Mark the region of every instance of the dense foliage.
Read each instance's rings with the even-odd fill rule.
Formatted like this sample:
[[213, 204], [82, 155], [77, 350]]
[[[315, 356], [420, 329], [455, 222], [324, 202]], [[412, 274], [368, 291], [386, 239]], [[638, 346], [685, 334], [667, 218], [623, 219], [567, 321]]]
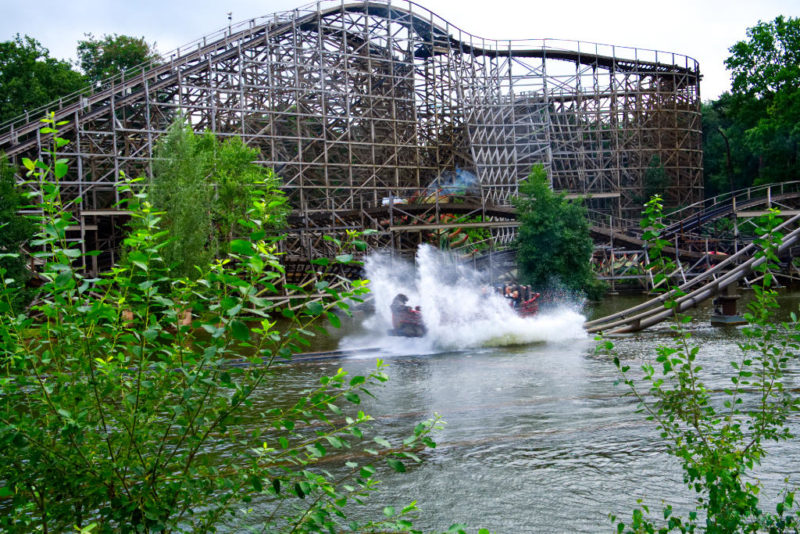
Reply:
[[151, 200], [155, 208], [163, 213], [162, 226], [169, 231], [171, 239], [163, 249], [164, 258], [177, 275], [194, 277], [214, 259], [228, 253], [228, 243], [245, 229], [238, 222], [245, 217], [253, 189], [259, 189], [264, 195], [262, 201], [266, 204], [268, 220], [263, 221], [264, 229], [275, 234], [283, 225], [287, 212], [285, 197], [277, 188], [278, 181], [273, 172], [254, 163], [259, 155], [258, 150], [246, 146], [237, 136], [221, 141], [210, 132], [198, 136], [181, 120], [177, 120], [170, 128], [166, 135], [159, 139], [154, 158]]
[[535, 165], [526, 181], [519, 185], [519, 196], [514, 199], [520, 225], [517, 238], [517, 262], [520, 280], [524, 283], [542, 289], [555, 285], [588, 294], [592, 299], [604, 290], [595, 278], [590, 265], [593, 249], [593, 242], [590, 235], [590, 226], [586, 216], [586, 209], [581, 203], [567, 200], [565, 194], [556, 194], [551, 189], [546, 170], [540, 165]]
[[[0, 43], [0, 123], [42, 107], [60, 98], [87, 87], [124, 70], [129, 75], [136, 75], [141, 64], [158, 58], [155, 48], [143, 39], [121, 35], [106, 35], [100, 40], [89, 34], [86, 39], [78, 42], [77, 53], [83, 74], [75, 70], [69, 62], [50, 57], [49, 51], [36, 40], [28, 36], [21, 37], [17, 35], [14, 39]], [[38, 120], [40, 116], [29, 119]]]
[[[0, 43], [0, 123], [11, 119], [45, 105], [61, 97], [83, 88], [86, 84], [85, 78], [79, 73], [73, 70], [69, 62], [51, 58], [48, 51], [36, 40], [28, 36], [22, 37], [18, 35], [12, 40]], [[41, 117], [31, 117], [32, 121]]]
[[25, 288], [26, 282], [30, 279], [31, 275], [24, 258], [20, 254], [21, 247], [33, 236], [34, 226], [31, 221], [18, 213], [25, 203], [21, 192], [17, 187], [15, 177], [15, 168], [8, 163], [3, 156], [0, 160], [0, 269], [4, 270], [7, 283], [16, 287], [14, 298], [9, 302], [0, 302], [0, 311], [9, 306], [11, 310], [18, 311], [30, 301], [32, 291]]
[[725, 62], [732, 75], [732, 91], [703, 106], [704, 152], [705, 177], [707, 194], [714, 195], [736, 188], [767, 183], [800, 179], [800, 162], [798, 158], [798, 143], [800, 139], [800, 33], [800, 19], [780, 16], [770, 22], [761, 22], [747, 31], [748, 40], [738, 42], [730, 48], [731, 55]]
[[[81, 250], [64, 238], [73, 217], [62, 209], [59, 182], [67, 173], [67, 161], [54, 159], [54, 149], [41, 161], [22, 160], [31, 177], [43, 183], [42, 214], [34, 243], [41, 250], [35, 255], [45, 261], [38, 301], [27, 313], [13, 314], [5, 306], [0, 313], [0, 530], [15, 532], [43, 531], [122, 532], [212, 532], [222, 521], [266, 532], [410, 531], [413, 503], [400, 511], [388, 506], [375, 522], [347, 517], [376, 484], [377, 461], [401, 473], [419, 459], [412, 451], [434, 445], [428, 434], [437, 426], [436, 419], [418, 424], [403, 442], [392, 443], [382, 437], [365, 438], [369, 416], [357, 409], [362, 395], [387, 378], [380, 364], [370, 376], [349, 376], [342, 369], [292, 399], [276, 394], [269, 387], [276, 359], [286, 359], [306, 345], [317, 323], [325, 319], [337, 327], [340, 316], [366, 289], [357, 281], [348, 292], [337, 292], [324, 280], [296, 289], [296, 308], [279, 308], [270, 298], [283, 271], [266, 227], [269, 220], [269, 187], [253, 189], [248, 211], [239, 224], [248, 230], [232, 242], [223, 260], [202, 266], [196, 279], [177, 277], [161, 255], [168, 236], [139, 182], [127, 182], [120, 192], [134, 220], [121, 262], [96, 279], [87, 279], [75, 266]], [[65, 146], [52, 119], [40, 132], [57, 146]], [[346, 454], [347, 461], [339, 467], [317, 465], [334, 451]], [[17, 288], [5, 283], [0, 269], [0, 301], [13, 300]], [[344, 249], [360, 243], [350, 234], [350, 243], [333, 241]], [[326, 295], [319, 301], [304, 297], [307, 291]], [[279, 317], [290, 324], [288, 328], [275, 328]], [[260, 420], [255, 428], [246, 421], [255, 414]], [[331, 263], [353, 261], [345, 253]], [[225, 450], [224, 462], [212, 451]]]
[[94, 84], [122, 72], [131, 77], [147, 68], [146, 63], [159, 59], [155, 47], [147, 43], [144, 37], [134, 37], [123, 35], [105, 35], [100, 39], [95, 38], [92, 34], [87, 34], [87, 39], [78, 42], [77, 51], [79, 65], [89, 81]]

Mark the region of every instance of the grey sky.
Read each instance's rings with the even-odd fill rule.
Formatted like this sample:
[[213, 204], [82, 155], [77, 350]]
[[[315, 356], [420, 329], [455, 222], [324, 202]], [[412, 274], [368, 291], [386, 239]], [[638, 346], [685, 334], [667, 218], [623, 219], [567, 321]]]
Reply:
[[[746, 38], [746, 28], [760, 20], [769, 21], [781, 14], [794, 17], [800, 16], [800, 0], [671, 0], [667, 2], [648, 2], [641, 0], [564, 0], [560, 1], [482, 0], [430, 0], [418, 2], [467, 32], [483, 37], [508, 39], [549, 38], [576, 40], [660, 50], [688, 55], [698, 60], [704, 77], [701, 87], [703, 100], [715, 98], [729, 88], [729, 75], [722, 64], [732, 43]], [[309, 3], [303, 0], [220, 0], [210, 2], [198, 0], [72, 0], [68, 2], [49, 0], [28, 1], [1, 0], [0, 40], [10, 39], [16, 32], [37, 38], [57, 58], [74, 58], [77, 41], [90, 32], [98, 36], [109, 33], [143, 36], [163, 53], [227, 26], [227, 12], [232, 11], [235, 22], [294, 8]]]

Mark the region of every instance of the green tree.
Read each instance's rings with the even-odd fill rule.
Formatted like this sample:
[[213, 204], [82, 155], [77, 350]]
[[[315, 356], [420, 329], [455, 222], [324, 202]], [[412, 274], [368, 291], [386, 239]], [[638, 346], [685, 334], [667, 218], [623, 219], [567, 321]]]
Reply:
[[272, 194], [265, 200], [269, 205], [269, 219], [263, 222], [270, 232], [278, 232], [285, 226], [288, 209], [285, 198], [277, 190], [279, 179], [270, 168], [264, 168], [256, 163], [260, 156], [259, 149], [249, 147], [238, 137], [230, 137], [221, 142], [211, 133], [207, 132], [199, 139], [199, 150], [213, 154], [207, 172], [207, 180], [213, 188], [213, 195], [211, 216], [217, 238], [223, 244], [222, 251], [227, 252], [226, 246], [242, 229], [238, 221], [244, 218], [247, 210], [247, 202], [254, 187], [266, 188]]
[[150, 61], [157, 61], [159, 57], [154, 45], [148, 44], [144, 37], [134, 37], [123, 35], [105, 35], [100, 39], [95, 38], [92, 34], [86, 34], [87, 39], [78, 41], [77, 51], [78, 61], [81, 69], [93, 84], [124, 71], [128, 75], [133, 76], [142, 69], [147, 69]]
[[[37, 41], [29, 36], [21, 37], [18, 33], [13, 40], [0, 43], [0, 123], [14, 118], [28, 111], [32, 111], [62, 97], [85, 87], [87, 82], [83, 75], [73, 70], [69, 62], [51, 58], [48, 51]], [[34, 120], [42, 117], [30, 117]]]
[[584, 292], [594, 299], [602, 293], [603, 288], [594, 277], [590, 264], [593, 248], [585, 207], [579, 202], [567, 200], [565, 194], [555, 194], [551, 189], [546, 171], [542, 165], [535, 165], [526, 181], [520, 183], [519, 194], [513, 201], [518, 213], [519, 226], [517, 240], [517, 262], [520, 278], [525, 283], [542, 288], [552, 284], [560, 284], [571, 290]]
[[800, 19], [790, 17], [778, 16], [774, 21], [766, 22], [759, 21], [757, 25], [747, 29], [748, 40], [738, 42], [730, 48], [731, 56], [724, 62], [732, 75], [732, 88], [735, 93], [747, 93], [761, 98], [774, 96], [785, 90], [795, 90], [800, 82]]
[[273, 172], [254, 163], [258, 156], [258, 150], [247, 147], [239, 138], [230, 138], [221, 142], [210, 132], [198, 136], [181, 120], [177, 120], [159, 141], [155, 153], [151, 191], [151, 198], [156, 209], [164, 212], [164, 226], [173, 238], [164, 248], [164, 256], [180, 275], [193, 277], [213, 259], [227, 253], [227, 244], [237, 233], [239, 220], [243, 218], [248, 208], [251, 191], [255, 188], [262, 188], [270, 194], [264, 201], [269, 206], [268, 219], [264, 221], [265, 229], [275, 232], [282, 227], [286, 216], [285, 199], [275, 186], [279, 183]]
[[738, 42], [730, 48], [731, 56], [724, 62], [731, 73], [735, 115], [746, 127], [746, 142], [759, 159], [758, 183], [800, 179], [800, 163], [798, 159], [798, 143], [800, 139], [800, 64], [800, 19], [780, 16], [770, 22], [761, 22], [747, 30], [748, 40]]
[[8, 163], [4, 155], [0, 160], [0, 278], [6, 278], [6, 284], [10, 286], [6, 295], [8, 300], [0, 301], [0, 310], [7, 311], [18, 311], [28, 303], [32, 295], [31, 291], [25, 288], [25, 283], [29, 280], [31, 275], [23, 258], [19, 255], [21, 247], [33, 237], [34, 227], [31, 221], [18, 213], [23, 205], [23, 197], [16, 184], [15, 173], [16, 169]]
[[747, 141], [747, 131], [756, 125], [759, 117], [763, 115], [763, 106], [753, 97], [735, 97], [726, 92], [716, 101], [704, 103], [702, 108], [703, 116], [704, 178], [706, 196], [711, 197], [724, 193], [752, 186], [758, 177], [761, 160]]

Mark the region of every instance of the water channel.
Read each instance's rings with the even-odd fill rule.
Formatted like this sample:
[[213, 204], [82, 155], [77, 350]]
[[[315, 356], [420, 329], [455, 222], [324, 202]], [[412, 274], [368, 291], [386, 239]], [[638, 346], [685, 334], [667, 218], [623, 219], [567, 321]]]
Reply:
[[[363, 408], [376, 418], [375, 433], [399, 439], [409, 434], [415, 424], [439, 412], [448, 425], [435, 437], [439, 447], [425, 454], [425, 463], [404, 474], [382, 472], [383, 488], [371, 500], [377, 514], [384, 505], [402, 506], [416, 500], [422, 511], [415, 525], [426, 530], [445, 530], [455, 522], [499, 532], [610, 532], [609, 512], [628, 517], [638, 498], [653, 506], [658, 515], [663, 500], [685, 512], [693, 496], [684, 488], [678, 463], [666, 454], [655, 426], [634, 411], [636, 406], [623, 385], [616, 386], [617, 372], [607, 357], [595, 355], [595, 342], [578, 328], [583, 319], [574, 308], [544, 312], [521, 327], [506, 316], [496, 324], [451, 320], [448, 327], [420, 339], [391, 338], [382, 334], [385, 323], [381, 313], [334, 337], [332, 343], [355, 352], [340, 359], [288, 365], [280, 371], [279, 386], [287, 391], [300, 390], [318, 377], [342, 367], [353, 374], [365, 374], [374, 369], [378, 356], [388, 362], [389, 383], [375, 391], [377, 399], [365, 399]], [[701, 349], [707, 384], [717, 390], [728, 384], [730, 362], [738, 353], [739, 329], [710, 327], [708, 306], [693, 311], [692, 334]], [[800, 484], [800, 449], [796, 441], [774, 445], [756, 475], [764, 485], [764, 502], [772, 503], [786, 476], [793, 485]], [[621, 356], [637, 364], [654, 357], [654, 346], [671, 341], [669, 325], [663, 324], [639, 334], [614, 340]], [[470, 317], [470, 294], [430, 297], [435, 288], [448, 288], [448, 280], [441, 280], [409, 296], [432, 313], [444, 309], [431, 299], [438, 298], [461, 310], [459, 317]], [[602, 304], [581, 310], [586, 317], [598, 317], [640, 302], [644, 296], [610, 296]], [[393, 268], [390, 282], [373, 288], [380, 308], [397, 287], [409, 287], [408, 274]], [[782, 312], [798, 308], [800, 294], [784, 292], [781, 297]], [[376, 350], [354, 351], [369, 345]], [[794, 375], [786, 381], [793, 386]], [[449, 281], [464, 284], [464, 279]]]

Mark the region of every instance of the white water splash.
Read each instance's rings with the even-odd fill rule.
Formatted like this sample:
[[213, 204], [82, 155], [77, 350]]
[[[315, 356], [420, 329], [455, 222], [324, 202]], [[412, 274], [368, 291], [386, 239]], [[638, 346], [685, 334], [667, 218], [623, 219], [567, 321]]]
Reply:
[[[525, 318], [518, 316], [503, 297], [493, 292], [479, 272], [453, 261], [448, 255], [424, 244], [418, 249], [416, 270], [410, 263], [379, 254], [370, 256], [366, 263], [366, 272], [375, 306], [375, 314], [363, 321], [366, 334], [349, 336], [340, 342], [341, 349], [376, 347], [394, 354], [415, 354], [483, 347], [527, 344], [541, 342], [562, 342], [587, 338], [582, 326], [586, 319], [577, 311], [578, 305], [566, 303], [562, 306]], [[390, 303], [399, 292], [409, 296], [408, 304], [412, 306], [420, 305], [427, 333], [423, 338], [406, 338], [387, 335], [391, 325]]]

